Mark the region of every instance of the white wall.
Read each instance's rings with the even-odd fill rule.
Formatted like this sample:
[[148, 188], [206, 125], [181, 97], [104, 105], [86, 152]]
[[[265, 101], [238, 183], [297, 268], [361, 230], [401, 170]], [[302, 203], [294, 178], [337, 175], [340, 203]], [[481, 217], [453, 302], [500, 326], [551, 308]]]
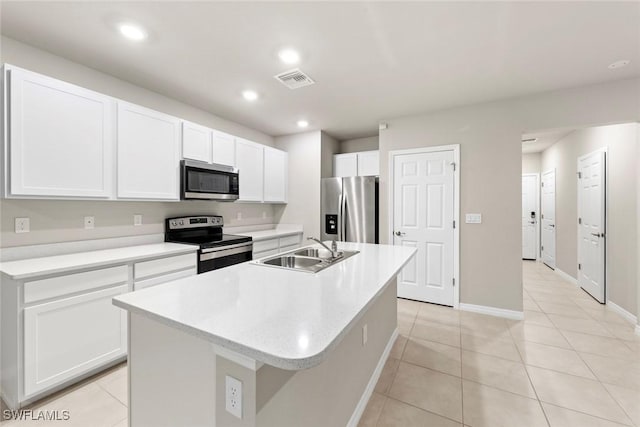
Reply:
[[556, 267], [576, 278], [577, 276], [577, 177], [577, 158], [601, 148], [607, 148], [607, 268], [607, 299], [633, 313], [637, 313], [636, 276], [637, 241], [636, 236], [637, 225], [636, 208], [637, 201], [636, 174], [639, 165], [637, 161], [637, 139], [638, 125], [634, 123], [594, 127], [573, 131], [542, 153], [542, 170], [556, 169]]
[[461, 265], [460, 292], [461, 302], [514, 310], [522, 310], [521, 225], [521, 135], [539, 130], [639, 121], [640, 117], [640, 78], [608, 83], [458, 108], [414, 116], [385, 119], [389, 128], [380, 132], [380, 152], [381, 164], [380, 185], [381, 241], [386, 244], [389, 234], [389, 208], [388, 167], [389, 151], [401, 149], [452, 144], [461, 144], [461, 213], [476, 212], [483, 214], [483, 224], [475, 225], [461, 224]]
[[[33, 200], [2, 200], [0, 208], [0, 246], [5, 247], [54, 242], [158, 233], [164, 232], [164, 218], [169, 216], [195, 214], [223, 214], [227, 224], [238, 226], [278, 222], [273, 206], [262, 204], [229, 204], [193, 201], [174, 203], [146, 202], [43, 201]], [[274, 145], [273, 137], [265, 134], [129, 83], [98, 71], [3, 36], [0, 40], [0, 61], [18, 66], [173, 115], [267, 145]], [[14, 217], [31, 217], [31, 233], [14, 234]], [[95, 215], [96, 227], [92, 230], [83, 230], [83, 219], [84, 215]], [[133, 227], [133, 214], [143, 214], [144, 226]], [[236, 220], [238, 212], [242, 212], [242, 220]]]
[[371, 137], [366, 137], [340, 141], [339, 153], [348, 153], [364, 151], [369, 151], [378, 150], [379, 146], [379, 136], [373, 136]]
[[276, 206], [276, 213], [282, 223], [292, 223], [303, 224], [304, 238], [311, 236], [317, 237], [320, 229], [320, 188], [321, 166], [321, 131], [313, 131], [305, 133], [276, 137], [275, 141], [276, 147], [289, 152], [289, 170], [288, 204], [284, 206]]
[[536, 173], [540, 174], [541, 168], [541, 153], [530, 153], [522, 155], [522, 174], [529, 173]]

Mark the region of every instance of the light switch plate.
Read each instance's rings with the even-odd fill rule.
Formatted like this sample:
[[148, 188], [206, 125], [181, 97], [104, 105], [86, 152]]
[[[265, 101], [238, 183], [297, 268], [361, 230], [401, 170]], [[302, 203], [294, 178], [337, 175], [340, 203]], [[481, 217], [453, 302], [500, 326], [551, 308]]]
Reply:
[[85, 216], [84, 219], [84, 228], [87, 229], [93, 229], [95, 226], [95, 220], [94, 216]]
[[465, 217], [466, 221], [464, 221], [468, 224], [481, 224], [482, 222], [482, 214], [476, 213], [467, 213]]
[[30, 231], [30, 220], [27, 216], [26, 218], [22, 217], [24, 218], [15, 218], [15, 233], [26, 233]]
[[134, 226], [141, 226], [142, 224], [142, 215], [140, 214], [134, 214]]

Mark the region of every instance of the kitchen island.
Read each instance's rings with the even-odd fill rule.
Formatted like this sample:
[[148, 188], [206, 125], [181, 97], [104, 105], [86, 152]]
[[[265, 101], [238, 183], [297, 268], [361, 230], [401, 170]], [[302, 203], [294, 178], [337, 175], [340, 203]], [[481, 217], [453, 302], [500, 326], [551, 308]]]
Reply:
[[[114, 298], [114, 304], [129, 312], [129, 426], [333, 426], [356, 425], [370, 395], [397, 335], [396, 321], [396, 276], [415, 254], [415, 248], [383, 245], [339, 243], [339, 250], [357, 250], [358, 254], [315, 274], [248, 263], [240, 264]], [[226, 385], [228, 377], [240, 380], [242, 388], [232, 402], [228, 401]], [[241, 413], [241, 419], [231, 413]]]

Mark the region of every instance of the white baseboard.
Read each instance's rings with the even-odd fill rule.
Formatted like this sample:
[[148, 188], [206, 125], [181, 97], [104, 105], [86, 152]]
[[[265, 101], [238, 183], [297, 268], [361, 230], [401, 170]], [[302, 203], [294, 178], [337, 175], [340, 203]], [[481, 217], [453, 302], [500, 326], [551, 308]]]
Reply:
[[500, 317], [515, 320], [524, 320], [524, 315], [523, 311], [517, 311], [498, 308], [487, 306], [473, 305], [475, 304], [460, 303], [459, 306], [460, 310], [472, 312]]
[[346, 427], [356, 427], [358, 424], [362, 416], [372, 394], [395, 342], [399, 334], [397, 327], [392, 334], [367, 385]]
[[576, 278], [573, 277], [567, 273], [557, 268], [554, 270], [556, 274], [557, 274], [562, 278], [567, 281], [575, 285], [576, 286], [578, 286], [578, 282]]
[[[609, 300], [607, 300], [606, 305], [609, 309], [618, 314], [624, 318], [631, 323], [636, 325], [637, 327], [637, 320], [638, 322], [637, 316], [636, 316]], [[637, 329], [636, 327], [636, 331], [637, 333]]]

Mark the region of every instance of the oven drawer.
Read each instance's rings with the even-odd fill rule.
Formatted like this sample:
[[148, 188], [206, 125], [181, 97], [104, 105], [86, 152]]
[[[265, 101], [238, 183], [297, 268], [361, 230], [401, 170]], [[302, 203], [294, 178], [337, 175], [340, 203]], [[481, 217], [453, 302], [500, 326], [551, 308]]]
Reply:
[[186, 254], [162, 258], [149, 261], [139, 262], [134, 265], [134, 279], [135, 281], [172, 272], [189, 269], [195, 269], [197, 265], [197, 258], [195, 253]]

